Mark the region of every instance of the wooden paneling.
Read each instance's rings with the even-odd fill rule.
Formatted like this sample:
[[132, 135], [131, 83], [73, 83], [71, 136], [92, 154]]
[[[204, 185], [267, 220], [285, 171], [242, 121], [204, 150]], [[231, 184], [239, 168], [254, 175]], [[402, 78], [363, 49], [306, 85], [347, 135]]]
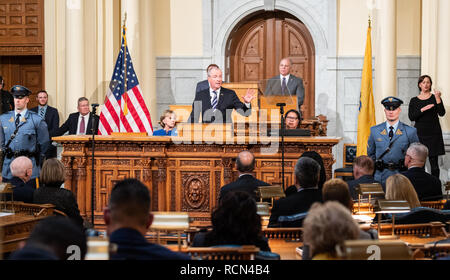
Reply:
[[[39, 54], [43, 54], [44, 31], [43, 20], [43, 0], [0, 0], [0, 54], [7, 50], [12, 51], [14, 50], [10, 48], [1, 48], [5, 46], [36, 46], [40, 47]], [[20, 49], [16, 49], [16, 51], [20, 51]]]
[[21, 85], [25, 86], [32, 91], [28, 108], [31, 108], [37, 105], [36, 96], [36, 92], [44, 88], [42, 59], [41, 56], [4, 56], [0, 58], [0, 62], [1, 70], [0, 75], [2, 75], [5, 82], [5, 89], [8, 90], [14, 85]]
[[231, 82], [235, 83], [240, 82], [257, 82], [263, 90], [265, 88], [267, 79], [279, 75], [279, 63], [282, 58], [289, 57], [293, 62], [291, 70], [292, 74], [303, 79], [305, 90], [305, 98], [302, 109], [306, 118], [315, 117], [315, 49], [313, 40], [308, 30], [304, 24], [289, 14], [282, 12], [265, 12], [244, 20], [232, 33], [229, 39], [227, 54], [229, 63], [227, 66], [227, 73]]
[[[216, 207], [220, 187], [236, 179], [238, 173], [234, 168], [236, 155], [241, 151], [247, 149], [256, 156], [256, 165], [255, 176], [269, 183], [281, 183], [281, 157], [279, 149], [271, 154], [263, 152], [270, 144], [263, 144], [267, 139], [251, 144], [248, 138], [238, 144], [237, 137], [232, 143], [220, 144], [193, 143], [185, 139], [172, 139], [168, 137], [128, 137], [96, 136], [95, 178], [96, 182], [94, 214], [96, 227], [104, 227], [103, 210], [107, 204], [112, 187], [118, 180], [133, 177], [143, 181], [150, 191], [153, 211], [187, 211], [194, 220], [194, 226], [210, 225], [210, 212]], [[72, 190], [76, 195], [81, 214], [85, 217], [91, 217], [91, 148], [89, 136], [64, 136], [52, 139], [63, 144], [62, 160], [66, 169], [65, 188]], [[290, 138], [285, 142], [285, 178], [288, 186], [294, 183], [293, 173], [295, 164], [302, 153], [306, 151], [317, 151], [323, 158], [328, 178], [331, 178], [331, 169], [334, 162], [331, 148], [339, 142], [339, 138], [314, 137], [306, 138]]]

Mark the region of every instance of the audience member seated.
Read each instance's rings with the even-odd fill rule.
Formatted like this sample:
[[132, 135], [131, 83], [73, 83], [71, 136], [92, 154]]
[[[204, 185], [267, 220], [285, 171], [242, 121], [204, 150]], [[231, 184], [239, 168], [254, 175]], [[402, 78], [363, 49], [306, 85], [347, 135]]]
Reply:
[[412, 143], [409, 147], [406, 153], [404, 163], [408, 170], [401, 173], [407, 177], [411, 182], [415, 189], [417, 193], [419, 200], [421, 201], [442, 200], [442, 188], [441, 181], [436, 177], [426, 172], [424, 167], [428, 156], [428, 148], [424, 145], [420, 143]]
[[150, 195], [147, 187], [141, 181], [134, 179], [127, 179], [117, 183], [112, 189], [108, 208], [104, 209], [104, 219], [110, 243], [117, 245], [117, 253], [111, 254], [110, 259], [117, 260], [188, 260], [191, 258], [184, 254], [174, 252], [160, 245], [149, 243], [144, 237], [153, 220], [153, 216], [150, 212]]
[[[69, 259], [80, 260], [84, 260], [87, 250], [87, 239], [83, 231], [78, 226], [74, 224], [72, 220], [66, 217], [56, 216], [51, 216], [39, 222], [34, 228], [25, 245], [20, 249], [12, 253], [9, 259], [12, 260], [65, 260]], [[72, 245], [75, 250], [68, 250]]]
[[395, 174], [388, 177], [386, 181], [386, 194], [385, 196], [386, 200], [400, 200], [407, 201], [411, 209], [421, 206], [419, 201], [418, 196], [413, 186], [408, 178], [401, 174]]
[[[322, 190], [323, 202], [332, 201], [336, 201], [340, 203], [345, 207], [352, 213], [353, 205], [353, 200], [350, 194], [349, 189], [347, 183], [341, 179], [332, 179], [326, 182], [325, 182], [324, 186]], [[377, 232], [372, 230], [367, 231], [360, 230], [360, 234], [358, 239], [378, 239]]]
[[192, 246], [195, 247], [206, 247], [222, 245], [254, 245], [260, 248], [261, 251], [270, 251], [268, 240], [264, 238], [262, 231], [261, 218], [257, 213], [256, 201], [246, 192], [236, 191], [225, 194], [219, 202], [218, 206], [211, 215], [212, 231], [206, 232], [201, 232], [195, 235]]
[[57, 158], [52, 158], [45, 161], [42, 167], [40, 177], [41, 187], [34, 192], [33, 203], [38, 204], [53, 204], [57, 210], [64, 212], [74, 223], [83, 228], [83, 218], [81, 217], [77, 202], [73, 193], [72, 192], [61, 187], [65, 179], [65, 167]]
[[153, 136], [178, 136], [178, 133], [176, 127], [176, 117], [175, 113], [171, 110], [166, 110], [160, 118], [160, 122], [159, 123], [162, 128], [153, 132]]
[[258, 202], [257, 187], [262, 186], [270, 186], [270, 184], [257, 179], [252, 175], [255, 167], [255, 157], [251, 152], [247, 151], [243, 151], [237, 155], [235, 166], [239, 174], [239, 178], [235, 181], [223, 186], [220, 190], [219, 197], [219, 201], [223, 197], [229, 192], [234, 191], [243, 191], [248, 193]]
[[311, 208], [304, 222], [303, 241], [304, 245], [309, 246], [311, 256], [313, 260], [332, 260], [337, 258], [335, 249], [336, 245], [340, 244], [347, 240], [353, 240], [358, 239], [360, 232], [359, 227], [346, 207], [335, 201], [328, 201], [323, 204], [319, 203], [314, 203]]
[[[13, 178], [8, 182], [14, 186], [13, 191], [13, 195], [12, 199], [15, 201], [21, 201], [27, 203], [33, 203], [33, 193], [35, 192], [34, 183], [34, 179], [30, 180], [32, 173], [33, 165], [31, 160], [25, 156], [21, 156], [13, 160], [10, 165], [10, 168]], [[7, 196], [7, 200], [11, 200], [11, 196]]]
[[[326, 170], [323, 161], [322, 157], [317, 152], [313, 151], [307, 151], [302, 154], [301, 157], [308, 157], [314, 159], [320, 166], [320, 175], [318, 185], [319, 190], [322, 190], [324, 184], [326, 180]], [[297, 189], [295, 185], [291, 185], [293, 186], [288, 187], [285, 191], [286, 196], [297, 193]]]
[[300, 114], [297, 110], [291, 109], [293, 110], [289, 110], [285, 115], [285, 125], [286, 129], [299, 129], [300, 127], [301, 118]]
[[380, 183], [375, 180], [373, 176], [375, 169], [373, 160], [369, 156], [363, 155], [358, 157], [354, 160], [353, 169], [353, 175], [355, 179], [347, 182], [351, 196], [354, 200], [358, 200], [358, 194], [356, 188], [359, 184], [374, 183]]
[[308, 157], [301, 157], [297, 162], [295, 169], [295, 185], [298, 191], [294, 194], [278, 200], [274, 202], [274, 205], [271, 211], [271, 215], [269, 221], [269, 227], [275, 227], [280, 226], [277, 219], [281, 216], [288, 216], [308, 211], [311, 205], [315, 202], [322, 202], [322, 196], [321, 192], [318, 188], [318, 185], [320, 173], [320, 165], [314, 160]]

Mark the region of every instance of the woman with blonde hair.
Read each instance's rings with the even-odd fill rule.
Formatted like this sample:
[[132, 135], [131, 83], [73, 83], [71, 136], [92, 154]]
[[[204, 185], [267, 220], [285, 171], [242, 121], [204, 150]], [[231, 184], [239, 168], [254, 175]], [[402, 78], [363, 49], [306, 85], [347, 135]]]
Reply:
[[152, 136], [177, 136], [178, 134], [176, 127], [176, 116], [173, 110], [165, 110], [161, 117], [160, 116], [160, 121], [159, 123], [162, 128], [162, 129], [154, 131]]
[[385, 198], [388, 200], [404, 200], [408, 202], [411, 209], [421, 206], [418, 196], [412, 184], [409, 179], [405, 176], [401, 174], [396, 174], [389, 176], [386, 182], [386, 194]]
[[53, 204], [57, 210], [62, 211], [78, 225], [83, 229], [83, 221], [74, 195], [72, 192], [61, 187], [65, 180], [65, 167], [57, 158], [51, 158], [44, 161], [40, 174], [40, 179], [41, 187], [34, 192], [33, 203], [38, 204]]

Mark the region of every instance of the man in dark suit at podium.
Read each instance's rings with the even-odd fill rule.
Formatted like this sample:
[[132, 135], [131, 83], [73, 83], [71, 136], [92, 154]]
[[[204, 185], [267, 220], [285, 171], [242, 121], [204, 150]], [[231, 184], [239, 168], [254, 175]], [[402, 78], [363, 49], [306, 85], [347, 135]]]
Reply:
[[222, 71], [217, 67], [212, 66], [208, 72], [208, 76], [209, 88], [196, 93], [191, 112], [188, 122], [194, 123], [198, 123], [201, 114], [203, 123], [232, 123], [231, 114], [234, 109], [243, 116], [249, 116], [251, 113], [251, 107], [250, 103], [254, 96], [250, 89], [243, 98], [245, 103], [241, 102], [235, 92], [235, 91], [228, 89], [222, 87], [223, 80], [222, 77]]
[[255, 157], [251, 152], [247, 151], [242, 151], [236, 159], [236, 168], [239, 173], [239, 178], [235, 181], [226, 185], [221, 188], [219, 196], [219, 200], [226, 195], [226, 193], [234, 191], [243, 191], [249, 193], [257, 202], [257, 187], [262, 186], [270, 186], [270, 184], [259, 180], [254, 177], [251, 173], [255, 167]]
[[[208, 80], [209, 79], [205, 80], [204, 80], [197, 83], [196, 90], [196, 94], [202, 91], [207, 90], [210, 86]], [[207, 68], [206, 72], [208, 73], [210, 69], [214, 67], [219, 68], [219, 66], [215, 64], [210, 64]]]
[[92, 123], [92, 114], [90, 111], [88, 98], [82, 97], [78, 101], [78, 112], [72, 113], [63, 125], [57, 129], [53, 136], [60, 136], [69, 131], [69, 135], [92, 135], [92, 128], [94, 128], [95, 135], [97, 135], [98, 131], [99, 117], [96, 115], [94, 115], [94, 126]]
[[271, 96], [275, 95], [284, 96], [297, 96], [298, 111], [301, 115], [301, 105], [303, 104], [305, 92], [303, 83], [302, 79], [291, 74], [290, 73], [292, 65], [292, 60], [288, 58], [284, 58], [280, 61], [279, 70], [281, 74], [272, 78], [267, 82], [266, 89], [264, 93], [265, 96]]
[[[59, 127], [59, 115], [57, 109], [48, 105], [48, 93], [44, 90], [42, 90], [37, 93], [38, 106], [29, 110], [36, 112], [40, 117], [44, 119], [47, 124], [49, 135], [53, 135]], [[50, 145], [48, 150], [46, 154], [46, 158], [56, 158], [57, 154], [56, 146]]]

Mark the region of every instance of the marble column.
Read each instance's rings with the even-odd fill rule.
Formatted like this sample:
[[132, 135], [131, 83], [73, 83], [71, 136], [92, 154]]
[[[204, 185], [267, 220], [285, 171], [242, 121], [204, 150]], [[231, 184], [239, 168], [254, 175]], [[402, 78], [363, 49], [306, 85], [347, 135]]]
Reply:
[[[430, 0], [426, 1], [422, 1], [422, 55], [421, 68], [422, 74], [426, 74], [431, 76], [433, 80], [433, 89], [439, 89], [442, 93], [442, 100], [447, 107], [450, 103], [450, 51], [450, 19], [447, 14], [450, 13], [450, 1], [444, 0]], [[443, 131], [445, 133], [450, 131], [450, 121], [446, 118], [440, 118]]]
[[[374, 42], [375, 42], [375, 79], [374, 96], [375, 108], [383, 108], [380, 104], [381, 100], [388, 96], [397, 96], [397, 46], [396, 5], [397, 0], [379, 0], [377, 7], [378, 7], [376, 14], [376, 34]], [[376, 117], [377, 123], [381, 122], [385, 120], [384, 111], [381, 109], [376, 109]]]
[[66, 103], [65, 108], [67, 114], [76, 111], [78, 98], [85, 96], [85, 63], [84, 40], [84, 0], [66, 0], [66, 27], [65, 37], [66, 41], [65, 74], [66, 83], [65, 84], [65, 89]]

